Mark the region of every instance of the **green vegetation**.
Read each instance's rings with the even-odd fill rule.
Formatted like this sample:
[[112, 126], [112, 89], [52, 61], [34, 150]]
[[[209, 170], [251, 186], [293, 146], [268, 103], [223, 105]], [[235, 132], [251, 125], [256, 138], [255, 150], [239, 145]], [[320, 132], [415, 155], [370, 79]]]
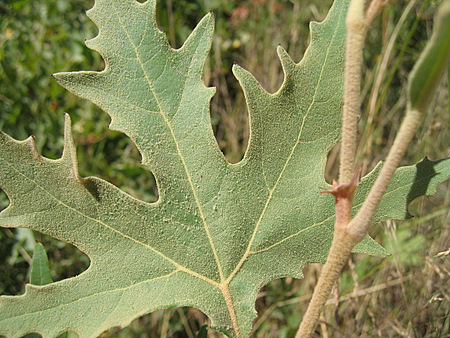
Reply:
[[[102, 61], [97, 54], [84, 47], [83, 40], [96, 35], [96, 29], [81, 10], [92, 7], [90, 1], [16, 1], [12, 4], [1, 4], [0, 62], [0, 121], [2, 129], [16, 138], [24, 138], [30, 134], [36, 134], [39, 149], [46, 157], [59, 158], [62, 147], [62, 111], [69, 111], [74, 121], [74, 133], [82, 176], [95, 175], [103, 178], [147, 201], [155, 200], [153, 178], [139, 166], [140, 155], [125, 136], [108, 130], [106, 114], [60, 88], [48, 75], [56, 71], [86, 69], [103, 69]], [[355, 255], [341, 279], [340, 294], [325, 312], [321, 329], [336, 337], [352, 333], [369, 336], [407, 334], [421, 336], [440, 336], [449, 330], [449, 305], [444, 299], [449, 293], [445, 265], [448, 260], [449, 230], [444, 221], [449, 206], [447, 189], [441, 185], [437, 195], [415, 203], [411, 211], [419, 217], [403, 225], [393, 221], [380, 225], [372, 234], [392, 252], [392, 256], [382, 261], [378, 258]], [[216, 35], [206, 74], [206, 83], [218, 86], [218, 93], [212, 101], [212, 118], [219, 144], [229, 160], [235, 162], [240, 159], [247, 143], [248, 134], [244, 100], [236, 82], [230, 74], [232, 61], [236, 60], [255, 75], [268, 90], [275, 91], [283, 79], [275, 53], [276, 43], [284, 45], [297, 62], [306, 46], [306, 22], [311, 18], [322, 19], [330, 3], [275, 1], [253, 1], [219, 3], [217, 2], [161, 2], [160, 21], [174, 47], [179, 45], [207, 10], [212, 9], [217, 13]], [[412, 4], [399, 29], [394, 43], [389, 44], [395, 26], [407, 8], [406, 3], [399, 2], [387, 8], [377, 22], [379, 29], [371, 30], [365, 58], [368, 69], [365, 73], [363, 117], [360, 124], [362, 136], [361, 151], [366, 167], [370, 168], [384, 156], [401, 118], [405, 103], [402, 98], [406, 76], [429, 35], [435, 3]], [[315, 284], [318, 266], [312, 265], [307, 268], [305, 280], [282, 279], [272, 282], [261, 291], [265, 297], [258, 300], [257, 308], [262, 317], [255, 323], [256, 337], [291, 337], [295, 332], [312, 288]], [[4, 294], [20, 294], [29, 268], [27, 261], [32, 253], [34, 235], [39, 241], [55, 245], [55, 241], [41, 235], [24, 231], [1, 229], [1, 256], [7, 258], [0, 267], [0, 291]], [[171, 309], [157, 312], [134, 321], [127, 329], [104, 334], [114, 336], [138, 335], [193, 337], [206, 319], [197, 309]], [[448, 145], [446, 131], [448, 127], [447, 90], [444, 83], [437, 93], [430, 112], [404, 163], [415, 162], [428, 153], [433, 160], [444, 156]], [[62, 243], [56, 243], [57, 250], [48, 251], [55, 281], [80, 273], [87, 267], [88, 260], [75, 249]], [[336, 151], [331, 151], [327, 177], [336, 177]], [[381, 93], [380, 98], [372, 100], [376, 92]]]

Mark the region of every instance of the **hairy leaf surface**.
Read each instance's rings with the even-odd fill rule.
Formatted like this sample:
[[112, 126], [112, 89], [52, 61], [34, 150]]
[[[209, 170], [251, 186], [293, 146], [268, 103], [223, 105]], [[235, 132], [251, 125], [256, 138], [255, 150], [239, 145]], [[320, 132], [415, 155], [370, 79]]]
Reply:
[[[0, 333], [14, 338], [32, 331], [49, 338], [70, 329], [85, 337], [97, 336], [109, 327], [126, 325], [135, 318], [159, 308], [178, 306], [191, 306], [200, 309], [211, 318], [213, 326], [233, 337], [247, 337], [255, 314], [254, 305], [259, 289], [273, 279], [284, 277], [302, 278], [302, 268], [309, 262], [324, 262], [331, 243], [334, 220], [334, 203], [331, 197], [319, 192], [326, 184], [323, 177], [327, 153], [338, 139], [340, 130], [346, 9], [349, 1], [336, 0], [325, 22], [311, 24], [311, 43], [302, 61], [296, 65], [280, 46], [277, 50], [286, 76], [282, 86], [275, 94], [267, 93], [248, 72], [236, 65], [233, 69], [245, 93], [249, 111], [251, 136], [245, 158], [238, 164], [229, 164], [219, 150], [210, 125], [209, 104], [215, 89], [205, 87], [202, 78], [203, 67], [210, 48], [213, 30], [212, 13], [205, 16], [179, 50], [171, 49], [165, 36], [156, 26], [154, 0], [140, 3], [133, 0], [98, 0], [88, 14], [99, 27], [99, 35], [86, 43], [105, 58], [106, 68], [100, 72], [78, 72], [54, 74], [57, 81], [72, 92], [97, 104], [111, 116], [111, 128], [124, 132], [134, 141], [142, 155], [142, 162], [156, 177], [160, 197], [156, 203], [147, 203], [136, 199], [101, 179], [79, 177], [70, 127], [70, 117], [66, 116], [64, 153], [60, 160], [51, 160], [41, 157], [36, 150], [33, 138], [19, 142], [2, 133], [0, 139], [0, 184], [11, 200], [11, 205], [0, 214], [0, 226], [11, 227], [26, 226], [74, 245], [89, 256], [91, 264], [88, 270], [76, 277], [42, 286], [27, 285], [25, 295], [0, 298]], [[377, 214], [377, 221], [389, 218], [404, 218], [407, 214], [407, 206], [412, 198], [434, 192], [436, 185], [448, 176], [448, 163], [424, 161], [420, 165], [399, 169]], [[355, 201], [355, 212], [359, 208], [377, 173], [377, 169], [361, 181]], [[368, 237], [354, 250], [382, 256], [385, 250]], [[421, 167], [430, 175], [425, 178], [416, 175]]]

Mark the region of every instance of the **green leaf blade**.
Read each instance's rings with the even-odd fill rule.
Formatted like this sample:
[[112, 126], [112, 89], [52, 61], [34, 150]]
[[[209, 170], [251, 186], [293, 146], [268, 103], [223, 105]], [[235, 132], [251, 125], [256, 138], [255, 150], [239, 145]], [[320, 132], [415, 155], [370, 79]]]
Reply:
[[[98, 1], [89, 13], [99, 26], [100, 34], [89, 45], [104, 55], [107, 66], [104, 72], [88, 72], [55, 74], [56, 79], [64, 86], [77, 94], [90, 100], [102, 107], [113, 118], [111, 127], [124, 132], [135, 142], [143, 157], [143, 164], [149, 167], [155, 175], [160, 191], [160, 201], [162, 209], [166, 209], [168, 214], [181, 215], [175, 219], [166, 218], [166, 223], [173, 224], [177, 222], [184, 226], [184, 232], [180, 226], [172, 231], [180, 233], [177, 238], [190, 238], [196, 234], [207, 240], [214, 257], [215, 248], [206, 223], [202, 202], [210, 199], [218, 189], [216, 182], [221, 182], [227, 164], [215, 141], [210, 123], [208, 105], [214, 89], [204, 87], [201, 77], [205, 60], [210, 47], [214, 19], [210, 13], [201, 21], [181, 49], [175, 50], [170, 47], [162, 32], [155, 25], [154, 0], [141, 4], [134, 2], [118, 2]], [[216, 267], [207, 273], [205, 269], [201, 272], [211, 274], [214, 270], [219, 280], [220, 268], [216, 261]], [[101, 93], [106, 83], [113, 88], [106, 96]], [[137, 22], [139, 39], [133, 37], [135, 21]], [[109, 41], [111, 35], [117, 40]], [[104, 17], [96, 13], [107, 13]], [[179, 255], [186, 259], [190, 255]], [[131, 79], [127, 73], [134, 73]], [[146, 106], [135, 106], [142, 103]], [[127, 17], [120, 14], [127, 13]]]
[[44, 285], [49, 284], [53, 282], [51, 275], [50, 270], [48, 259], [44, 246], [38, 242], [34, 248], [34, 252], [32, 260], [31, 268], [30, 283], [34, 285]]
[[[337, 0], [323, 23], [313, 23], [311, 44], [300, 64], [295, 64], [281, 47], [278, 52], [285, 74], [285, 82], [275, 94], [267, 93], [249, 73], [235, 65], [234, 71], [244, 90], [249, 108], [251, 138], [244, 159], [238, 164], [229, 164], [217, 146], [210, 123], [209, 103], [215, 89], [205, 87], [202, 78], [203, 67], [211, 44], [214, 17], [207, 13], [180, 50], [173, 50], [155, 24], [155, 1], [140, 3], [133, 0], [97, 0], [89, 15], [99, 27], [99, 35], [86, 44], [103, 55], [106, 65], [105, 71], [54, 74], [57, 81], [74, 93], [97, 104], [112, 117], [111, 127], [127, 134], [136, 144], [142, 155], [142, 163], [155, 174], [160, 194], [157, 203], [148, 203], [135, 199], [107, 182], [94, 177], [82, 178], [78, 175], [75, 150], [70, 133], [70, 118], [66, 117], [64, 154], [61, 159], [53, 161], [40, 157], [32, 139], [20, 142], [3, 135], [0, 139], [0, 184], [11, 200], [11, 206], [0, 214], [0, 226], [9, 227], [25, 226], [75, 245], [91, 259], [91, 266], [79, 276], [43, 286], [27, 285], [25, 295], [14, 297], [0, 297], [0, 332], [13, 337], [36, 331], [48, 337], [69, 330], [76, 332], [82, 337], [96, 336], [112, 326], [124, 326], [137, 317], [160, 308], [186, 306], [197, 307], [211, 318], [212, 326], [232, 337], [246, 337], [251, 331], [251, 323], [256, 314], [254, 306], [259, 289], [273, 279], [283, 277], [302, 277], [301, 268], [309, 262], [324, 262], [331, 244], [334, 220], [334, 199], [320, 192], [319, 187], [326, 185], [323, 176], [327, 154], [339, 137], [342, 99], [346, 1]], [[382, 256], [386, 252], [368, 236], [357, 250]], [[400, 196], [403, 210], [380, 214], [379, 219], [399, 213], [403, 216], [408, 200]], [[372, 185], [370, 175], [361, 182], [362, 197]], [[422, 189], [420, 195], [432, 190]]]
[[408, 108], [420, 111], [425, 112], [432, 98], [436, 88], [445, 71], [448, 66], [450, 57], [450, 0], [444, 0], [438, 10], [436, 17], [432, 35], [425, 48], [421, 54], [410, 75], [408, 81]]
[[[373, 222], [390, 219], [407, 219], [412, 217], [408, 210], [409, 204], [418, 197], [428, 195], [432, 195], [436, 193], [436, 189], [439, 184], [450, 178], [450, 159], [444, 159], [433, 161], [425, 158], [414, 165], [401, 167], [397, 169], [385, 193], [375, 214]], [[353, 210], [354, 215], [362, 204], [381, 169], [382, 163], [380, 162], [369, 174], [364, 177], [355, 194]]]
[[[110, 281], [106, 278], [99, 284], [99, 276], [93, 270], [72, 279], [54, 283], [40, 287], [27, 284], [25, 294], [21, 296], [2, 296], [0, 304], [0, 324], [1, 332], [8, 337], [19, 337], [29, 332], [38, 332], [44, 336], [55, 337], [64, 331], [71, 330], [76, 332], [82, 337], [98, 336], [104, 331], [115, 326], [126, 326], [137, 316], [143, 315], [149, 312], [149, 304], [157, 304], [163, 308], [193, 304], [193, 299], [204, 304], [208, 303], [218, 305], [226, 309], [222, 295], [214, 291], [209, 283], [199, 284], [197, 278], [181, 273], [169, 274], [156, 279], [129, 284], [125, 287], [111, 287], [117, 281]], [[178, 288], [184, 283], [196, 283], [198, 287], [197, 293], [193, 292], [188, 288]], [[206, 312], [211, 312], [213, 306], [203, 305], [198, 308]], [[110, 289], [104, 286], [110, 284]], [[172, 292], [176, 288], [177, 294]], [[121, 277], [126, 277], [124, 273]]]

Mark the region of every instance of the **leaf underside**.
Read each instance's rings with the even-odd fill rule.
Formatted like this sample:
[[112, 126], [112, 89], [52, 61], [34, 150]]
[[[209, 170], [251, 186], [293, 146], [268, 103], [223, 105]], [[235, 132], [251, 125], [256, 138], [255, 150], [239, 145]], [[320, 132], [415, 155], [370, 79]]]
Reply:
[[[213, 327], [232, 337], [247, 337], [256, 314], [254, 305], [259, 288], [274, 279], [284, 277], [302, 278], [301, 270], [308, 262], [324, 262], [332, 239], [334, 216], [333, 198], [321, 193], [319, 187], [327, 186], [323, 177], [327, 153], [339, 138], [342, 96], [346, 1], [336, 0], [324, 23], [311, 23], [311, 43], [302, 61], [296, 65], [280, 46], [278, 52], [285, 75], [283, 85], [275, 94], [267, 93], [248, 72], [236, 65], [232, 68], [244, 91], [248, 107], [251, 133], [248, 148], [242, 162], [229, 164], [217, 146], [210, 123], [209, 104], [215, 89], [205, 87], [202, 78], [203, 67], [210, 48], [213, 30], [213, 15], [207, 13], [180, 49], [172, 50], [165, 36], [156, 26], [154, 0], [140, 3], [133, 0], [97, 0], [88, 15], [99, 26], [99, 35], [86, 44], [103, 55], [106, 65], [105, 71], [61, 73], [54, 75], [58, 82], [72, 92], [95, 103], [111, 116], [111, 128], [127, 134], [141, 151], [143, 165], [155, 174], [160, 194], [157, 203], [147, 203], [136, 199], [101, 179], [79, 177], [69, 118], [66, 114], [64, 153], [60, 160], [49, 160], [38, 155], [33, 138], [19, 142], [2, 133], [0, 137], [0, 186], [7, 194], [12, 204], [0, 214], [0, 227], [28, 227], [72, 244], [88, 255], [91, 261], [89, 268], [78, 276], [42, 286], [27, 285], [24, 296], [0, 296], [0, 333], [14, 338], [30, 332], [39, 332], [45, 337], [52, 337], [68, 330], [76, 332], [82, 337], [93, 337], [114, 326], [125, 326], [135, 318], [160, 308], [186, 306], [198, 308], [210, 317]], [[377, 213], [375, 221], [407, 217], [407, 205], [413, 198], [434, 192], [437, 185], [449, 175], [448, 161], [433, 162], [425, 160], [416, 165], [399, 169]], [[354, 212], [360, 207], [378, 172], [377, 168], [362, 180], [355, 197]], [[380, 256], [387, 253], [368, 236], [354, 250]]]

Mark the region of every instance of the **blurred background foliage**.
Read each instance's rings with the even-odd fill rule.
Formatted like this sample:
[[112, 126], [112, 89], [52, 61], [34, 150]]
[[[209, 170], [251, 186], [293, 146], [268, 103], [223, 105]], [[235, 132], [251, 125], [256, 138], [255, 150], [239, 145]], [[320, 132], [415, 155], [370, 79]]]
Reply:
[[[63, 144], [63, 111], [71, 114], [81, 176], [100, 176], [131, 194], [146, 201], [156, 201], [157, 195], [153, 175], [140, 166], [140, 154], [124, 134], [108, 130], [109, 117], [98, 108], [61, 88], [50, 76], [54, 71], [103, 70], [103, 61], [97, 53], [85, 47], [84, 40], [95, 36], [98, 30], [83, 12], [93, 6], [94, 0], [0, 0], [0, 128], [19, 140], [35, 134], [39, 151], [46, 157], [59, 158]], [[321, 320], [316, 336], [326, 337], [371, 336], [390, 337], [445, 337], [450, 331], [450, 286], [449, 193], [448, 184], [441, 184], [436, 195], [413, 202], [410, 210], [417, 217], [405, 222], [390, 221], [373, 227], [371, 234], [393, 254], [385, 259], [356, 255], [351, 258]], [[242, 159], [249, 138], [245, 99], [230, 69], [234, 61], [250, 70], [268, 91], [275, 92], [282, 83], [283, 75], [276, 54], [276, 45], [283, 44], [296, 62], [300, 60], [308, 44], [308, 21], [324, 19], [332, 1], [296, 0], [159, 0], [158, 21], [173, 47], [178, 48], [205, 13], [212, 9], [216, 17], [216, 29], [211, 53], [205, 69], [205, 83], [218, 89], [211, 103], [212, 126], [219, 144], [230, 163]], [[385, 157], [403, 115], [405, 104], [405, 83], [409, 72], [431, 33], [433, 14], [440, 1], [396, 0], [381, 13], [370, 31], [364, 54], [365, 61], [360, 134], [359, 159], [367, 171]], [[27, 229], [0, 229], [0, 293], [4, 295], [22, 294], [27, 279], [35, 240], [44, 243], [48, 253], [54, 281], [79, 274], [89, 266], [89, 259], [74, 247]], [[293, 337], [316, 282], [320, 266], [312, 263], [304, 271], [304, 280], [282, 279], [274, 281], [262, 289], [256, 305], [259, 316], [255, 321], [253, 337]], [[199, 310], [183, 308], [157, 311], [133, 321], [129, 328], [106, 331], [101, 337], [193, 337], [207, 319]], [[437, 91], [431, 108], [405, 158], [404, 165], [416, 162], [426, 155], [432, 159], [449, 156], [448, 129], [448, 76]], [[339, 144], [330, 153], [325, 177], [329, 181], [337, 176]], [[9, 204], [3, 193], [0, 197], [1, 210]], [[220, 335], [209, 331], [211, 337]]]

